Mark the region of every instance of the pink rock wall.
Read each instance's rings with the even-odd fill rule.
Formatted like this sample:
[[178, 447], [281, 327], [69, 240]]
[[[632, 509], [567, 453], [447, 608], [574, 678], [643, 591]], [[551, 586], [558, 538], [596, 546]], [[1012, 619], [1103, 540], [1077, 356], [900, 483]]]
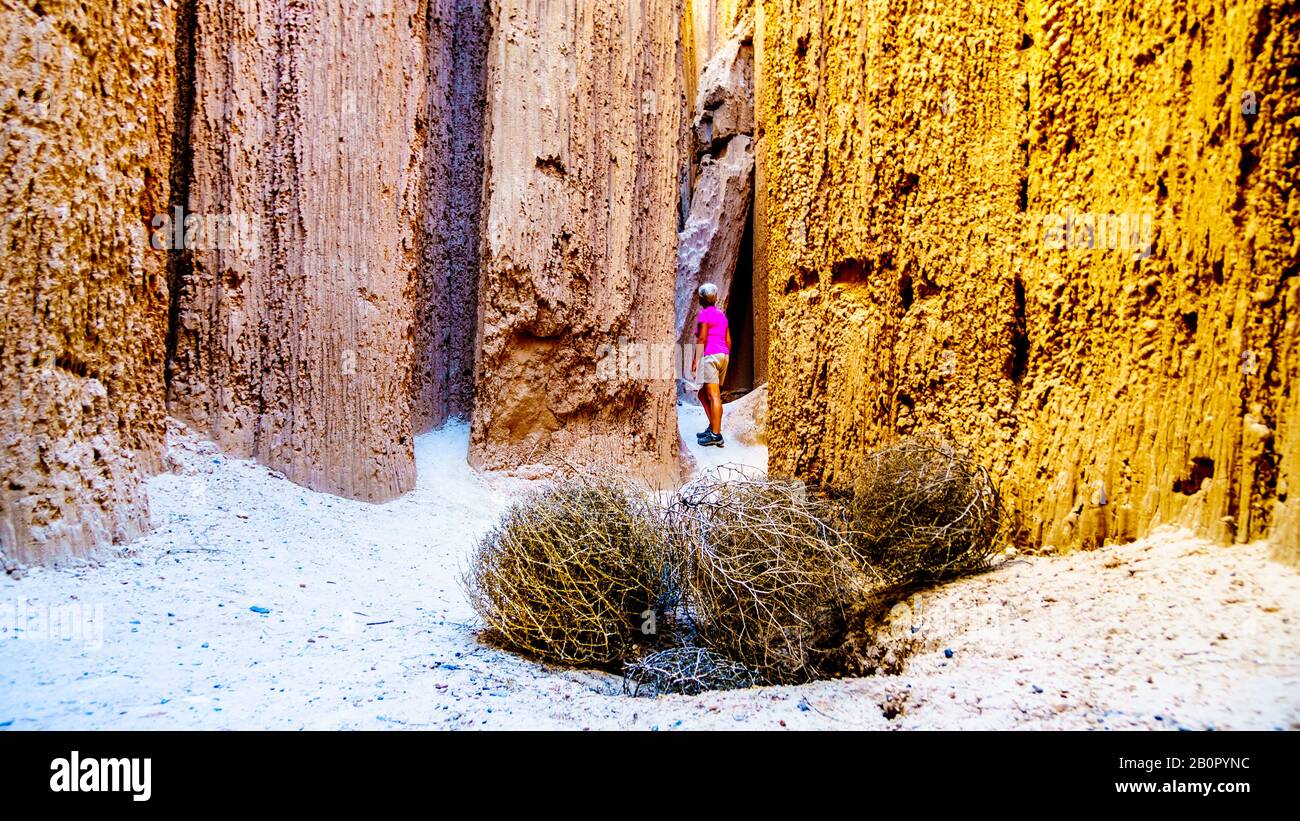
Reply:
[[194, 78], [193, 155], [188, 211], [201, 215], [229, 215], [254, 227], [245, 242], [195, 249], [180, 288], [170, 396], [171, 411], [194, 424], [232, 454], [256, 458], [308, 487], [362, 500], [386, 500], [414, 486], [412, 423], [413, 328], [423, 143], [417, 128], [425, 87], [425, 6], [415, 0], [231, 2], [198, 0]]

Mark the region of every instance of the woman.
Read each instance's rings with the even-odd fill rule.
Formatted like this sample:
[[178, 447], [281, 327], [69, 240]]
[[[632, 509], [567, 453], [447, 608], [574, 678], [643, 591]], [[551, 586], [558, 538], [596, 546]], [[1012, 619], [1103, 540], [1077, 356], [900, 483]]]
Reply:
[[728, 322], [724, 313], [716, 307], [718, 288], [711, 283], [705, 283], [698, 288], [698, 297], [701, 308], [697, 318], [697, 342], [695, 346], [692, 369], [696, 382], [700, 384], [698, 396], [709, 420], [710, 428], [696, 435], [699, 445], [723, 447], [725, 443], [721, 434], [722, 406], [720, 388], [725, 379], [731, 345]]

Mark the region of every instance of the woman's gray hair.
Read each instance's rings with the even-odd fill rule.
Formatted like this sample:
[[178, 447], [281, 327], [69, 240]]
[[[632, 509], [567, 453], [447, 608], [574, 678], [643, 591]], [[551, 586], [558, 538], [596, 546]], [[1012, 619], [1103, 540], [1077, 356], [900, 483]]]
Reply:
[[706, 305], [716, 303], [718, 289], [716, 285], [712, 283], [704, 283], [698, 289], [698, 296]]

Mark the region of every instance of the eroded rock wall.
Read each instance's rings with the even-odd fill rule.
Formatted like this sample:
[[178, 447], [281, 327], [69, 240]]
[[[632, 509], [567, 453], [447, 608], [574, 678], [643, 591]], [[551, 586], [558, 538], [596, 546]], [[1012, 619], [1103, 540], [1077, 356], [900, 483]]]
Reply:
[[46, 0], [8, 4], [0, 12], [2, 144], [0, 158], [0, 301], [4, 329], [0, 336], [0, 562], [50, 562], [135, 537], [150, 527], [142, 479], [160, 467], [164, 416], [164, 359], [167, 312], [166, 253], [149, 247], [150, 219], [168, 206], [175, 9], [155, 0], [74, 3]]
[[240, 242], [200, 243], [179, 279], [177, 329], [169, 392], [170, 408], [233, 454], [255, 458], [309, 487], [361, 500], [382, 501], [413, 487], [412, 395], [414, 302], [422, 282], [415, 275], [423, 192], [424, 131], [443, 125], [416, 122], [425, 109], [426, 5], [418, 0], [272, 0], [197, 0], [191, 173], [187, 211], [198, 216], [223, 215], [252, 229]]
[[764, 185], [771, 344], [770, 454], [773, 470], [833, 481], [849, 479], [860, 453], [905, 435], [934, 431], [968, 446], [997, 474], [1023, 519], [1025, 541], [1064, 548], [1139, 537], [1160, 523], [1186, 524], [1226, 541], [1295, 534], [1295, 416], [1297, 257], [1293, 187], [1300, 143], [1294, 120], [1297, 16], [1277, 2], [1193, 2], [1172, 8], [1109, 0], [1097, 9], [1035, 2], [956, 3], [831, 2], [814, 11], [789, 0], [765, 0], [760, 21], [760, 178]]
[[534, 464], [606, 462], [662, 478], [676, 473], [677, 444], [672, 355], [674, 258], [680, 166], [682, 0], [632, 0], [616, 3], [569, 0], [493, 0], [488, 65], [483, 257], [480, 280], [476, 386], [470, 458], [476, 466], [495, 468]]

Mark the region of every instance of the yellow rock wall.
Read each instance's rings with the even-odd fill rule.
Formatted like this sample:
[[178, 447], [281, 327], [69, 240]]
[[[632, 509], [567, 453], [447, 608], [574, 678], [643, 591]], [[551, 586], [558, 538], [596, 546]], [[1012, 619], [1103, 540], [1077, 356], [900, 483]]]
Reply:
[[1283, 553], [1295, 539], [1296, 499], [1286, 499], [1300, 456], [1295, 419], [1297, 256], [1293, 186], [1300, 141], [1294, 122], [1298, 87], [1287, 71], [1300, 46], [1296, 14], [1277, 2], [1197, 2], [1161, 6], [1108, 0], [1091, 7], [1033, 2], [947, 3], [834, 0], [814, 8], [786, 0], [765, 0], [761, 17], [760, 148], [770, 300], [771, 461], [773, 469], [833, 481], [847, 480], [861, 452], [908, 434], [938, 432], [971, 447], [996, 473], [1023, 519], [1025, 541], [1065, 548], [1139, 536], [1161, 523], [1184, 523], [1223, 540], [1245, 541], [1272, 533]]
[[164, 414], [164, 340], [167, 324], [166, 253], [148, 247], [150, 217], [166, 210], [171, 146], [174, 9], [159, 0], [17, 1], [0, 7], [0, 117], [3, 121], [0, 149], [0, 514], [0, 563], [50, 561], [133, 538], [149, 528], [148, 506], [141, 480], [160, 467]]

